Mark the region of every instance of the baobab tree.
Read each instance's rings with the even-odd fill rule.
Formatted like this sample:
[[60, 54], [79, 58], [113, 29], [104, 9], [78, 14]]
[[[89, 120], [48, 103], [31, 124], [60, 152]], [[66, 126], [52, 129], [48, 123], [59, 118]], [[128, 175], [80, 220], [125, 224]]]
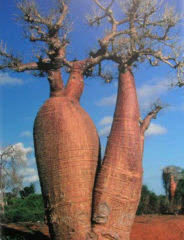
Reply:
[[[179, 190], [181, 186], [181, 182], [179, 187], [178, 188], [178, 183], [184, 179], [184, 171], [182, 168], [174, 166], [170, 165], [172, 166], [168, 166], [163, 169], [162, 174], [163, 186], [165, 190], [166, 196], [168, 199], [170, 203], [170, 211], [173, 212], [175, 207], [177, 207], [174, 205], [178, 202], [176, 201], [175, 201], [179, 195]], [[177, 197], [175, 197], [176, 192], [177, 190]]]
[[[137, 63], [148, 61], [151, 66], [157, 66], [164, 63], [172, 68], [177, 70], [178, 81], [181, 82], [183, 71], [183, 63], [181, 60], [182, 51], [178, 51], [176, 43], [173, 38], [173, 29], [181, 18], [175, 13], [173, 7], [169, 7], [163, 2], [134, 0], [120, 1], [119, 6], [121, 10], [121, 15], [116, 16], [112, 4], [117, 2], [112, 0], [110, 5], [106, 6], [100, 1], [94, 0], [99, 10], [97, 15], [88, 18], [90, 24], [98, 24], [105, 19], [112, 26], [109, 32], [111, 33], [109, 38], [100, 43], [104, 48], [111, 52], [111, 60], [117, 63], [119, 71], [117, 102], [110, 134], [108, 141], [102, 166], [97, 179], [97, 183], [95, 187], [93, 220], [94, 222], [93, 227], [100, 237], [99, 239], [109, 238], [118, 239], [129, 239], [130, 230], [134, 220], [135, 214], [139, 200], [142, 178], [142, 157], [145, 131], [148, 127], [151, 119], [155, 117], [162, 107], [156, 105], [154, 109], [139, 123], [140, 116], [133, 73], [133, 66]], [[92, 52], [93, 57], [99, 52]]]
[[177, 206], [177, 209], [181, 211], [183, 214], [184, 208], [184, 179], [180, 179], [178, 182], [177, 187], [175, 193], [175, 197], [174, 195], [175, 199], [175, 202]]
[[164, 168], [163, 168], [162, 172], [162, 176], [163, 186], [164, 187], [166, 196], [170, 199], [173, 197], [174, 193], [171, 193], [171, 179], [172, 177], [175, 182], [177, 186], [178, 181], [182, 179], [184, 179], [184, 170], [180, 167], [175, 166], [171, 165], [172, 166], [168, 166]]
[[[50, 97], [41, 108], [37, 115], [34, 125], [34, 137], [35, 153], [50, 233], [53, 240], [70, 239], [80, 240], [85, 239], [128, 239], [138, 204], [141, 190], [142, 178], [142, 160], [144, 140], [144, 134], [150, 123], [151, 119], [156, 117], [162, 106], [157, 105], [142, 119], [140, 118], [139, 105], [137, 100], [133, 68], [136, 63], [147, 61], [153, 66], [164, 63], [177, 70], [179, 80], [182, 73], [182, 64], [180, 60], [180, 52], [176, 52], [174, 40], [169, 36], [173, 34], [172, 30], [181, 18], [172, 9], [160, 4], [156, 1], [146, 0], [138, 0], [106, 1], [105, 6], [102, 1], [92, 0], [99, 10], [98, 14], [88, 18], [90, 25], [98, 24], [102, 25], [105, 20], [109, 28], [98, 42], [98, 50], [90, 52], [87, 58], [73, 61], [69, 60], [66, 53], [66, 49], [69, 44], [68, 33], [68, 22], [67, 15], [70, 5], [67, 0], [57, 0], [57, 6], [55, 5], [51, 11], [45, 13], [40, 10], [35, 2], [23, 0], [17, 4], [21, 12], [19, 19], [26, 23], [26, 36], [33, 43], [41, 43], [42, 53], [36, 56], [35, 61], [26, 63], [20, 58], [8, 51], [2, 43], [0, 51], [1, 59], [0, 69], [11, 69], [17, 72], [31, 71], [38, 76], [47, 76], [50, 87]], [[100, 166], [99, 141], [98, 135], [92, 120], [80, 105], [79, 101], [84, 87], [84, 77], [92, 74], [94, 69], [98, 67], [98, 76], [107, 77], [103, 70], [103, 60], [115, 61], [119, 73], [117, 101], [111, 130], [102, 166]], [[69, 74], [69, 78], [66, 85], [63, 84], [62, 75], [66, 68]], [[122, 14], [115, 14], [117, 7], [117, 3]]]
[[[46, 211], [50, 233], [52, 239], [85, 239], [90, 234], [91, 228], [91, 217], [92, 195], [99, 152], [99, 138], [94, 124], [88, 114], [84, 111], [80, 105], [79, 100], [84, 88], [84, 76], [90, 74], [91, 68], [103, 60], [106, 56], [106, 52], [99, 50], [99, 54], [94, 57], [89, 57], [85, 59], [72, 61], [67, 61], [65, 51], [68, 43], [66, 23], [66, 16], [68, 12], [68, 1], [58, 0], [58, 5], [53, 8], [50, 14], [41, 12], [36, 4], [32, 1], [22, 1], [18, 3], [18, 7], [21, 11], [20, 19], [25, 23], [29, 40], [34, 43], [41, 42], [43, 47], [42, 55], [37, 56], [36, 62], [24, 63], [21, 59], [11, 54], [2, 44], [0, 53], [2, 60], [1, 69], [11, 69], [17, 72], [34, 71], [34, 74], [39, 76], [46, 75], [50, 85], [50, 97], [39, 111], [34, 124], [34, 136], [35, 152], [42, 191], [45, 203]], [[67, 67], [70, 74], [67, 84], [64, 86], [62, 78], [61, 70], [64, 66]]]

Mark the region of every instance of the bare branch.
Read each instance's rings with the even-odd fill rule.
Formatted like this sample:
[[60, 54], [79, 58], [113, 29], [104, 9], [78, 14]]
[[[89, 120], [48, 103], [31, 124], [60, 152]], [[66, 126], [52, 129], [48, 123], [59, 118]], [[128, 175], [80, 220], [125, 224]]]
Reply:
[[94, 0], [94, 1], [100, 9], [101, 9], [106, 12], [107, 11], [109, 10], [114, 2], [114, 0], [111, 0], [110, 4], [106, 7], [103, 6], [98, 0]]
[[154, 104], [154, 106], [153, 110], [150, 111], [143, 120], [141, 118], [140, 121], [140, 130], [142, 135], [144, 135], [145, 132], [148, 128], [152, 119], [156, 119], [158, 113], [162, 108], [163, 110], [163, 105], [159, 104]]
[[[145, 51], [139, 53], [139, 56], [144, 56], [148, 59], [149, 63], [153, 66], [157, 66], [162, 62], [170, 66], [171, 68], [176, 69], [177, 73], [177, 75], [178, 83], [174, 83], [173, 85], [177, 85], [181, 87], [182, 86], [184, 85], [184, 60], [181, 59], [181, 60], [182, 61], [178, 60], [179, 55], [178, 54], [179, 52], [183, 52], [178, 49], [178, 50], [175, 55], [175, 49], [173, 49], [173, 55], [171, 56], [163, 56], [165, 55], [161, 52], [163, 51], [154, 51], [150, 49], [146, 49]], [[170, 47], [173, 48], [173, 46]]]
[[91, 16], [89, 15], [86, 16], [86, 18], [90, 26], [93, 26], [95, 24], [100, 25], [102, 19], [103, 20], [106, 16], [106, 14], [102, 14], [104, 15], [98, 16], [96, 14], [95, 18], [91, 18]]
[[112, 40], [121, 35], [125, 35], [129, 33], [129, 30], [125, 30], [117, 31], [117, 26], [121, 24], [125, 23], [129, 20], [127, 18], [120, 21], [117, 21], [114, 15], [112, 10], [111, 9], [112, 4], [113, 6], [114, 0], [112, 0], [108, 6], [106, 7], [101, 4], [98, 0], [93, 0], [103, 13], [99, 17], [98, 15], [92, 16], [91, 20], [88, 16], [88, 20], [91, 26], [92, 25], [95, 23], [99, 24], [102, 19], [107, 18], [108, 21], [111, 25], [111, 29], [103, 38], [99, 40], [99, 44], [101, 48], [96, 52], [95, 53], [91, 52], [91, 56], [96, 57], [101, 54], [105, 53], [107, 50], [108, 46]]
[[48, 59], [44, 59], [40, 58], [38, 62], [23, 63], [21, 58], [19, 58], [15, 56], [11, 52], [7, 50], [6, 45], [5, 47], [1, 41], [0, 48], [0, 70], [7, 69], [11, 69], [14, 71], [18, 72], [22, 72], [30, 70], [45, 70], [48, 68], [50, 60], [47, 58]]
[[102, 73], [102, 70], [101, 61], [98, 66], [98, 71], [97, 76], [102, 78], [103, 80], [104, 78], [105, 83], [111, 83], [113, 79], [112, 69], [108, 68], [107, 67], [104, 71], [104, 68]]
[[17, 4], [17, 6], [21, 11], [23, 15], [22, 14], [21, 19], [30, 24], [35, 24], [42, 25], [42, 24], [47, 26], [50, 27], [52, 18], [47, 18], [41, 15], [37, 5], [34, 1], [20, 0]]
[[33, 70], [38, 70], [42, 71], [43, 70], [47, 70], [48, 63], [47, 65], [47, 63], [48, 59], [44, 59], [44, 60], [41, 61], [43, 62], [37, 62], [37, 63], [35, 62], [23, 64], [19, 64], [19, 65], [13, 68], [13, 70], [17, 72], [21, 72]]
[[5, 192], [6, 188], [11, 188], [16, 186], [20, 186], [22, 181], [22, 177], [19, 172], [20, 168], [21, 167], [25, 167], [27, 163], [28, 159], [28, 154], [32, 152], [32, 148], [24, 148], [24, 146], [20, 143], [16, 143], [18, 144], [10, 145], [4, 148], [0, 148], [0, 193]]
[[[58, 6], [53, 9], [51, 10], [53, 10], [49, 15], [43, 14], [41, 12], [37, 5], [34, 1], [23, 0], [18, 3], [19, 10], [20, 9], [22, 14], [21, 18], [23, 22], [28, 24], [28, 31], [26, 31], [27, 36], [31, 42], [35, 42], [39, 41], [47, 43], [48, 49], [47, 53], [52, 62], [56, 61], [55, 60], [54, 58], [60, 56], [61, 50], [63, 54], [64, 53], [63, 49], [67, 48], [66, 47], [66, 39], [67, 31], [64, 26], [64, 21], [68, 12], [68, 7], [65, 1], [58, 0]], [[62, 37], [59, 36], [59, 33], [61, 29], [62, 31]]]
[[48, 15], [41, 13], [41, 12], [37, 4], [34, 0], [21, 0], [16, 4], [20, 10], [22, 14], [18, 20], [23, 20], [23, 23], [28, 27], [26, 33], [27, 36], [31, 42], [36, 42], [40, 41], [45, 43], [46, 48], [45, 52], [44, 57], [39, 56], [37, 61], [28, 63], [23, 63], [22, 59], [16, 56], [5, 48], [1, 42], [0, 49], [0, 69], [6, 69], [8, 68], [13, 70], [19, 72], [30, 70], [39, 71], [38, 75], [43, 73], [43, 71], [47, 71], [51, 69], [59, 69], [64, 65], [71, 66], [71, 63], [65, 59], [66, 52], [66, 48], [68, 43], [67, 37], [68, 29], [66, 30], [64, 25], [64, 21], [68, 12], [68, 7], [65, 0], [58, 0], [58, 6], [52, 9], [52, 11]]
[[17, 57], [13, 55], [9, 50], [8, 52], [6, 45], [2, 44], [4, 43], [2, 41], [0, 44], [0, 69], [13, 68], [17, 67], [22, 61], [20, 57]]
[[68, 11], [68, 7], [65, 3], [60, 1], [61, 2], [61, 6], [60, 11], [61, 14], [56, 24], [55, 25], [57, 29], [61, 28], [66, 17]]
[[162, 63], [164, 63], [177, 70], [177, 76], [179, 80], [179, 85], [183, 84], [183, 55], [180, 59], [178, 56], [178, 52], [182, 53], [183, 48], [178, 51], [178, 44], [176, 41], [176, 33], [172, 30], [176, 28], [182, 18], [175, 10], [174, 7], [170, 7], [162, 1], [156, 0], [127, 0], [119, 2], [122, 10], [122, 19], [119, 20], [119, 14], [118, 16], [118, 21], [115, 16], [115, 12], [112, 11], [113, 0], [109, 8], [105, 6], [98, 0], [93, 0], [102, 13], [98, 16], [93, 17], [90, 23], [95, 23], [105, 18], [111, 25], [109, 30], [105, 37], [99, 40], [100, 48], [98, 51], [90, 53], [92, 57], [96, 57], [107, 52], [115, 59], [115, 54], [119, 58], [121, 55], [121, 61], [125, 66], [132, 65], [137, 61], [143, 62], [147, 59], [152, 66], [157, 66]]

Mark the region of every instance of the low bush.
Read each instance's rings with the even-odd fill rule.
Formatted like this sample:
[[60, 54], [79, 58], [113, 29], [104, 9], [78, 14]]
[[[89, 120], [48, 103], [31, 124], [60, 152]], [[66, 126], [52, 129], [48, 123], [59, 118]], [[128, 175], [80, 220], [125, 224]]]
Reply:
[[23, 199], [18, 197], [10, 199], [8, 203], [9, 204], [5, 207], [5, 211], [3, 219], [7, 222], [27, 222], [31, 221], [34, 222], [39, 221], [43, 221], [44, 219], [44, 209], [42, 196], [39, 194], [31, 194], [26, 197]]

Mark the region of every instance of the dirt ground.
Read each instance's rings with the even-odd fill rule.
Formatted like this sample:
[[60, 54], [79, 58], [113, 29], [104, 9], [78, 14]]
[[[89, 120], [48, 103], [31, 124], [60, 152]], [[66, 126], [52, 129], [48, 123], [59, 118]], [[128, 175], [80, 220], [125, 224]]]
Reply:
[[184, 216], [152, 216], [146, 215], [148, 216], [137, 216], [135, 220], [131, 234], [131, 240], [184, 240]]
[[[136, 216], [136, 218], [132, 229], [131, 236], [130, 240], [184, 240], [184, 216], [170, 216], [172, 215], [166, 216], [147, 215], [145, 216]], [[47, 225], [40, 223], [35, 224], [31, 223], [20, 223], [18, 224], [0, 224], [4, 233], [3, 236], [8, 235], [15, 236], [16, 234], [20, 234], [24, 236], [28, 240], [49, 240], [49, 235]]]

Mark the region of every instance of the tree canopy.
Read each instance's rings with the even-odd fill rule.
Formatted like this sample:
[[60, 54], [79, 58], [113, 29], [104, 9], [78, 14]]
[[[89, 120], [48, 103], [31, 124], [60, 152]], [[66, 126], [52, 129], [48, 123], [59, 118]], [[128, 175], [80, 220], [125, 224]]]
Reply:
[[[157, 66], [164, 63], [177, 71], [178, 85], [182, 85], [183, 79], [183, 47], [177, 34], [177, 30], [183, 18], [176, 12], [174, 7], [169, 5], [164, 1], [152, 0], [133, 0], [115, 1], [115, 0], [103, 2], [98, 0], [93, 0], [93, 12], [87, 14], [87, 19], [90, 26], [103, 26], [107, 28], [102, 38], [98, 40], [98, 50], [90, 50], [88, 58], [82, 60], [86, 63], [84, 71], [89, 75], [94, 66], [103, 60], [108, 59], [125, 66], [134, 65], [148, 60], [151, 66]], [[42, 9], [33, 1], [22, 0], [17, 3], [21, 14], [17, 18], [18, 21], [22, 22], [25, 29], [25, 37], [34, 43], [39, 43], [41, 48], [34, 56], [34, 62], [25, 63], [22, 57], [16, 56], [13, 52], [9, 51], [7, 46], [1, 41], [0, 52], [1, 60], [0, 65], [1, 69], [10, 69], [19, 72], [32, 70], [35, 75], [43, 76], [51, 69], [57, 69], [65, 66], [69, 72], [74, 62], [67, 58], [66, 53], [67, 46], [70, 44], [69, 33], [71, 30], [71, 25], [69, 22], [68, 14], [70, 9], [70, 5], [69, 1], [63, 1], [59, 0], [54, 4], [52, 9]], [[99, 75], [107, 77], [107, 74], [101, 72], [101, 67], [99, 66]]]

